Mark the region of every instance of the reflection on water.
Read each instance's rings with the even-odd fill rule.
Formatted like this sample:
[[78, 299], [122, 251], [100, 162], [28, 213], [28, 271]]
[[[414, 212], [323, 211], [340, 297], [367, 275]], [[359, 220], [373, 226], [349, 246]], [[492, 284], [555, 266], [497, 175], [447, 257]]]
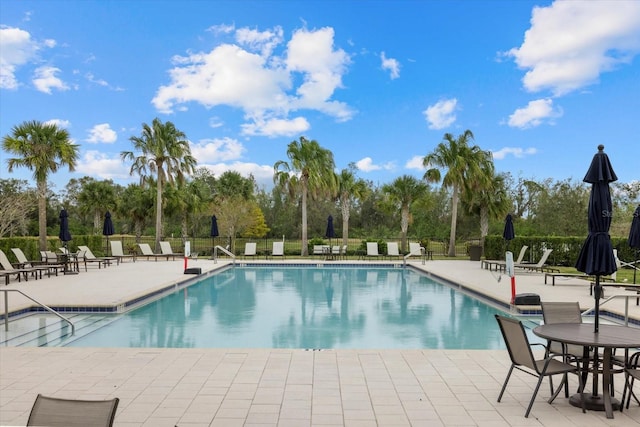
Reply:
[[237, 267], [226, 270], [128, 314], [104, 328], [74, 342], [73, 346], [207, 348], [409, 348], [479, 349], [502, 348], [503, 342], [493, 316], [497, 310], [414, 271], [396, 268], [312, 267]]

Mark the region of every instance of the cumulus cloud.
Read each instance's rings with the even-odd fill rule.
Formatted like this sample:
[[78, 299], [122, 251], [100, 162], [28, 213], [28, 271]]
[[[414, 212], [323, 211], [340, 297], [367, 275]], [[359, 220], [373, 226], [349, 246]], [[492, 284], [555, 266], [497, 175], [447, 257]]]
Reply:
[[355, 163], [358, 170], [365, 172], [370, 172], [378, 170], [391, 170], [395, 167], [393, 162], [389, 162], [382, 164], [378, 165], [373, 163], [372, 157], [365, 157]]
[[48, 124], [53, 124], [61, 128], [67, 129], [71, 127], [71, 123], [67, 120], [57, 119], [52, 119], [45, 122], [43, 123]]
[[225, 137], [226, 138], [214, 139], [208, 139], [202, 140], [196, 143], [191, 143], [191, 152], [194, 157], [200, 163], [205, 163], [225, 161], [239, 159], [246, 150], [242, 144], [236, 140], [231, 138]]
[[523, 158], [526, 156], [534, 155], [537, 153], [537, 149], [533, 148], [527, 148], [525, 149], [517, 147], [505, 147], [496, 151], [492, 151], [493, 158], [497, 160], [501, 160], [510, 155], [516, 158]]
[[405, 168], [410, 169], [424, 170], [423, 162], [424, 156], [421, 156], [418, 155], [414, 156], [406, 162], [405, 167]]
[[113, 157], [99, 151], [91, 150], [86, 152], [78, 162], [76, 169], [78, 173], [94, 177], [98, 177], [102, 179], [130, 179], [129, 167], [121, 161], [121, 160], [118, 154]]
[[89, 130], [89, 135], [86, 141], [90, 143], [114, 143], [117, 139], [117, 133], [111, 129], [109, 123], [95, 125], [92, 129]]
[[386, 58], [385, 52], [382, 52], [380, 56], [381, 60], [381, 65], [383, 70], [388, 70], [390, 73], [390, 77], [392, 80], [398, 78], [400, 75], [400, 63], [396, 59], [390, 58]]
[[53, 89], [57, 89], [61, 91], [65, 91], [69, 89], [66, 83], [56, 76], [56, 73], [60, 72], [60, 68], [49, 66], [43, 66], [37, 68], [34, 73], [33, 83], [36, 89], [44, 93], [51, 94]]
[[533, 92], [549, 89], [557, 97], [598, 81], [600, 74], [614, 69], [622, 64], [629, 63], [640, 50], [640, 2], [632, 0], [610, 1], [559, 1], [545, 7], [533, 7], [530, 29], [526, 31], [524, 41], [520, 47], [509, 50], [506, 55], [513, 58], [520, 68], [528, 70], [523, 79], [523, 85], [528, 91]]
[[433, 105], [428, 107], [423, 113], [425, 116], [428, 123], [428, 128], [437, 130], [445, 128], [454, 123], [456, 119], [455, 113], [457, 105], [457, 99], [455, 98], [442, 100]]
[[5, 27], [0, 27], [0, 88], [5, 89], [17, 89], [19, 84], [15, 74], [18, 68], [28, 63], [36, 57], [36, 53], [38, 49], [38, 43], [31, 39], [30, 33], [19, 28]]
[[234, 107], [242, 110], [247, 121], [243, 126], [243, 133], [251, 135], [286, 136], [308, 129], [309, 125], [305, 118], [299, 117], [292, 119], [288, 116], [292, 112], [302, 110], [319, 111], [341, 121], [349, 120], [355, 113], [344, 103], [333, 99], [335, 91], [342, 87], [342, 76], [346, 73], [350, 58], [343, 50], [333, 47], [334, 33], [332, 28], [313, 30], [300, 29], [295, 32], [284, 48], [283, 30], [279, 27], [264, 31], [219, 26], [210, 28], [213, 33], [234, 33], [236, 44], [220, 44], [208, 52], [198, 52], [173, 58], [174, 69], [169, 70], [170, 82], [158, 89], [152, 103], [159, 112], [168, 113], [183, 108], [190, 102], [196, 102], [207, 108], [223, 105]]
[[526, 107], [517, 109], [514, 113], [509, 116], [508, 123], [509, 127], [526, 128], [535, 127], [545, 122], [553, 124], [555, 119], [563, 115], [563, 109], [554, 107], [553, 100], [549, 98], [530, 101]]

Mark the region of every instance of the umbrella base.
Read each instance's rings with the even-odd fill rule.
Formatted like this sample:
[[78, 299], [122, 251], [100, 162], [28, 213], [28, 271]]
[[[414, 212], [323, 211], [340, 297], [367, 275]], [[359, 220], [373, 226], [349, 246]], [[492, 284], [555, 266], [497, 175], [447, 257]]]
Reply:
[[[603, 397], [599, 395], [597, 396], [585, 393], [584, 400], [585, 398], [585, 408], [588, 410], [601, 411], [605, 411], [605, 406]], [[569, 400], [571, 405], [577, 407], [581, 408], [581, 403], [580, 394], [578, 393], [571, 396]], [[619, 410], [620, 406], [620, 402], [615, 398], [611, 396], [611, 402], [613, 411]]]

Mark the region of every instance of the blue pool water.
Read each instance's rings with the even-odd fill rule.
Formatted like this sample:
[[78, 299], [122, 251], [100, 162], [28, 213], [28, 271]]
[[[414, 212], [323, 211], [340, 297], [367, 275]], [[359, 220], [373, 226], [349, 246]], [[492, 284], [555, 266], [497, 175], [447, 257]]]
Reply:
[[271, 266], [239, 266], [222, 271], [195, 284], [126, 314], [107, 326], [69, 344], [85, 347], [248, 348], [361, 349], [395, 349], [418, 348], [441, 349], [486, 349], [505, 348], [494, 317], [499, 310], [410, 269], [335, 266], [311, 267]]

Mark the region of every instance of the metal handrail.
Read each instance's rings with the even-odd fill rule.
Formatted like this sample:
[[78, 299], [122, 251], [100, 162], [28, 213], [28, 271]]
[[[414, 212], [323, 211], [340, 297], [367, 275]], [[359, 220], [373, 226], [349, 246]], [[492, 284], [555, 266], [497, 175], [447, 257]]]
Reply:
[[4, 311], [5, 317], [4, 321], [5, 327], [5, 331], [8, 331], [9, 318], [8, 307], [8, 292], [16, 292], [22, 295], [56, 316], [65, 321], [71, 326], [71, 335], [74, 335], [75, 331], [75, 325], [67, 318], [43, 303], [40, 302], [18, 289], [0, 289], [0, 291], [4, 292]]
[[233, 264], [235, 264], [235, 254], [234, 254], [225, 248], [219, 245], [214, 247], [213, 259], [216, 264], [218, 255], [217, 252], [219, 250], [229, 256], [233, 260]]
[[[625, 316], [624, 318], [625, 322], [625, 326], [628, 326], [629, 322], [629, 298], [638, 298], [638, 294], [634, 295], [619, 294], [613, 295], [600, 302], [599, 306], [601, 307], [610, 301], [619, 298], [625, 298]], [[594, 306], [582, 312], [582, 315], [584, 315], [595, 310], [595, 304]]]

